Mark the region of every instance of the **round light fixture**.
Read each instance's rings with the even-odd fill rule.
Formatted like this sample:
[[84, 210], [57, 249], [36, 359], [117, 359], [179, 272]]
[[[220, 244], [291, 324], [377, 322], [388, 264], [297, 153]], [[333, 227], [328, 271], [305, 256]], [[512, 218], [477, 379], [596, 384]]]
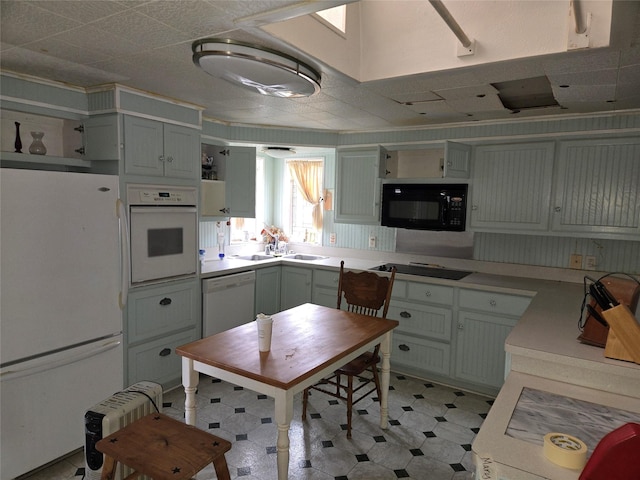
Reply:
[[293, 156], [296, 154], [296, 150], [290, 147], [263, 147], [262, 152], [272, 157], [277, 158], [285, 158]]
[[209, 74], [264, 95], [289, 98], [294, 97], [308, 97], [320, 91], [320, 74], [311, 67], [289, 55], [270, 49], [228, 39], [209, 38], [196, 41], [192, 44], [193, 62]]

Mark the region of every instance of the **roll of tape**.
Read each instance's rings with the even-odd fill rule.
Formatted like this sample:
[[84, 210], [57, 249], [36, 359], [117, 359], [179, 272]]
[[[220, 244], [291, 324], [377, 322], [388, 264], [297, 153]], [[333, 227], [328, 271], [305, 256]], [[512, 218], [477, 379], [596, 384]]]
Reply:
[[571, 469], [580, 469], [584, 468], [587, 458], [587, 446], [579, 439], [568, 434], [552, 432], [545, 435], [543, 451], [546, 458], [560, 466]]

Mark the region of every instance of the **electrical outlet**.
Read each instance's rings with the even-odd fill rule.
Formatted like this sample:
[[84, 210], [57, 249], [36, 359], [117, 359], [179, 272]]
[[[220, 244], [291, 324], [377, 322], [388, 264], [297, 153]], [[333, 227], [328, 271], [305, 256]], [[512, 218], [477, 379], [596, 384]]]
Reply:
[[585, 257], [585, 269], [588, 270], [595, 270], [597, 266], [597, 263], [596, 256], [590, 256], [590, 255]]
[[330, 233], [329, 242], [331, 245], [335, 245], [336, 243], [336, 233]]
[[369, 248], [376, 248], [376, 237], [374, 236], [370, 236], [369, 239]]
[[576, 269], [582, 269], [582, 255], [578, 254], [571, 254], [569, 268]]

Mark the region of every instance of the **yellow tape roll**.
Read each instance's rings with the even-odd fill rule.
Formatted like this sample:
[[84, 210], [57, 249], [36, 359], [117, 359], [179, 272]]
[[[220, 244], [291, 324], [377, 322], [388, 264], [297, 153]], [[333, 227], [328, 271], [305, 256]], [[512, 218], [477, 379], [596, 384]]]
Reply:
[[571, 469], [581, 469], [585, 466], [587, 458], [587, 446], [579, 439], [568, 434], [551, 432], [545, 435], [543, 450], [545, 457], [554, 463], [560, 466]]

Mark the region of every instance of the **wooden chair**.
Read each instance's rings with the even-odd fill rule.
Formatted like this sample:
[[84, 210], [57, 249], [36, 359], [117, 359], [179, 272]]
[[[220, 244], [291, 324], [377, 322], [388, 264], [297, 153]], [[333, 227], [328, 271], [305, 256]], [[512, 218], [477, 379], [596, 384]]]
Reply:
[[[374, 351], [366, 352], [334, 372], [331, 376], [304, 390], [302, 418], [306, 420], [306, 413], [309, 391], [316, 390], [345, 401], [347, 405], [347, 438], [351, 438], [352, 413], [353, 405], [357, 403], [375, 391], [379, 402], [381, 393], [377, 366], [380, 360], [379, 353], [379, 345], [375, 345]], [[386, 318], [396, 271], [395, 266], [391, 271], [391, 277], [380, 276], [372, 272], [360, 272], [344, 271], [344, 261], [341, 261], [337, 303], [337, 309], [341, 308], [344, 296], [347, 311], [378, 317], [381, 312], [381, 318]], [[358, 379], [360, 384], [354, 388], [354, 378]], [[353, 394], [358, 394], [355, 400]], [[361, 389], [367, 389], [364, 393]], [[374, 384], [372, 389], [370, 383]]]
[[115, 479], [118, 462], [134, 470], [125, 480], [132, 480], [142, 475], [146, 475], [154, 480], [187, 480], [192, 478], [207, 465], [212, 463], [218, 480], [231, 480], [224, 454], [231, 449], [231, 443], [197, 428], [160, 413], [154, 413], [141, 418], [99, 441], [96, 445], [97, 450], [106, 456], [100, 480], [111, 480]]

